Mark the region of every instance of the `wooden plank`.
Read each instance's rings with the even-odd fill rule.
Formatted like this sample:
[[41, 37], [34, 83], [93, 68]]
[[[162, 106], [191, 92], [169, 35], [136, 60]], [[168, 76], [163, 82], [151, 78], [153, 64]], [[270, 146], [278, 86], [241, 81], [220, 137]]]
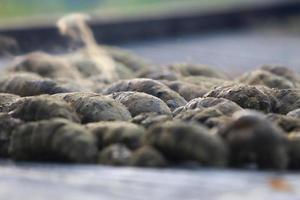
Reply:
[[300, 200], [300, 188], [299, 174], [291, 174], [266, 172], [264, 173], [229, 170], [203, 169], [204, 168], [186, 169], [148, 169], [126, 168], [119, 168], [95, 166], [43, 165], [21, 164], [17, 165], [9, 164], [0, 164], [0, 198], [14, 200], [28, 198], [35, 200], [43, 199], [68, 200], [86, 199], [91, 200], [95, 199], [122, 200], [137, 200], [170, 199], [174, 200], [185, 199], [230, 200], [241, 199], [248, 200], [263, 200], [267, 199], [278, 200]]

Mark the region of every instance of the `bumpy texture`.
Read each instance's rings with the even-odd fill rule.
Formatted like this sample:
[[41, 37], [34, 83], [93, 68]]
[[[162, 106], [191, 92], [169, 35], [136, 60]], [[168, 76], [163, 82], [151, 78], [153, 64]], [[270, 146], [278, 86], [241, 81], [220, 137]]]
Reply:
[[223, 98], [228, 99], [236, 103], [242, 107], [243, 108], [252, 109], [261, 111], [266, 112], [271, 112], [273, 108], [271, 98], [261, 90], [258, 87], [240, 84], [235, 84], [231, 85], [218, 87], [214, 89], [210, 92], [205, 95], [207, 97]]
[[51, 79], [43, 78], [35, 74], [27, 73], [17, 73], [15, 74], [11, 74], [3, 76], [0, 79], [0, 92], [4, 93], [8, 93], [15, 94], [21, 96], [31, 96], [43, 94], [51, 94], [67, 92], [73, 92], [72, 88], [64, 87], [55, 81]]
[[188, 101], [189, 101], [195, 98], [202, 97], [208, 92], [209, 92], [209, 90], [208, 88], [197, 85], [194, 84], [181, 81], [160, 81], [169, 87], [171, 89], [178, 93]]
[[141, 143], [141, 139], [144, 134], [145, 134], [145, 130], [144, 128], [132, 123], [128, 122], [123, 122], [117, 121], [119, 122], [106, 122], [90, 123], [86, 125], [87, 129], [94, 135], [97, 140], [97, 144], [99, 149], [102, 149], [108, 145], [120, 143], [125, 145], [126, 146], [131, 149], [135, 149], [139, 148], [142, 144]]
[[257, 71], [252, 71], [243, 75], [243, 76], [238, 79], [238, 81], [245, 84], [254, 85], [263, 85], [272, 88], [284, 89], [288, 89], [295, 88], [295, 86], [293, 82], [285, 78], [264, 70], [255, 70]]
[[300, 77], [298, 73], [288, 68], [283, 66], [279, 66], [265, 65], [266, 66], [262, 66], [261, 69], [269, 72], [273, 74], [281, 77], [293, 82], [297, 87], [299, 87], [300, 79]]
[[160, 99], [151, 95], [145, 94], [147, 93], [135, 92], [117, 92], [119, 93], [114, 93], [110, 96], [118, 102], [122, 103], [129, 111], [133, 117], [143, 113], [147, 113], [151, 112], [161, 114], [171, 115], [171, 112], [168, 106]]
[[129, 165], [129, 161], [132, 153], [126, 146], [119, 144], [115, 144], [107, 147], [100, 152], [98, 156], [98, 163], [106, 165], [123, 166]]
[[180, 79], [180, 81], [181, 81], [192, 84], [196, 85], [204, 89], [210, 90], [217, 86], [227, 85], [232, 83], [234, 82], [230, 81], [224, 79], [214, 78], [202, 76], [188, 76]]
[[18, 127], [13, 131], [9, 148], [11, 156], [15, 160], [43, 161], [62, 162], [89, 163], [96, 162], [97, 151], [96, 141], [92, 134], [86, 131], [82, 126], [63, 119], [54, 119], [50, 120], [45, 120], [37, 122], [32, 122], [24, 124]]
[[0, 93], [0, 112], [8, 112], [15, 108], [18, 103], [18, 102], [20, 99], [21, 98], [17, 95], [5, 93]]
[[284, 132], [280, 128], [266, 120], [263, 115], [255, 112], [244, 111], [235, 114], [235, 120], [227, 125], [224, 129], [220, 131], [220, 134], [224, 139], [230, 148], [230, 164], [234, 166], [239, 166], [251, 163], [253, 162], [257, 164], [259, 168], [266, 169], [285, 169], [288, 164], [288, 151], [286, 138]]
[[300, 118], [300, 108], [293, 110], [288, 113], [287, 112], [287, 116], [298, 118]]
[[82, 118], [82, 123], [96, 122], [101, 121], [113, 121], [117, 120], [122, 121], [127, 121], [131, 119], [131, 115], [125, 106], [111, 98], [101, 95], [93, 93], [66, 93], [62, 94], [54, 95], [55, 97], [60, 98], [71, 104], [71, 105], [75, 110]]
[[270, 121], [282, 128], [284, 131], [289, 132], [300, 130], [300, 119], [290, 116], [283, 115], [271, 113], [267, 115], [266, 118]]
[[242, 109], [240, 106], [233, 102], [229, 100], [223, 98], [219, 98], [207, 97], [205, 98], [196, 98], [187, 103], [185, 106], [181, 107], [174, 111], [174, 113], [185, 112], [183, 111], [190, 110], [201, 109], [208, 108], [212, 108], [219, 111], [224, 115], [231, 116], [233, 113]]
[[134, 123], [144, 126], [146, 128], [150, 128], [150, 127], [160, 123], [172, 120], [173, 117], [169, 115], [162, 115], [155, 113], [142, 113], [142, 114], [135, 116], [131, 121]]
[[0, 158], [8, 158], [10, 157], [9, 152], [9, 146], [10, 144], [12, 131], [22, 124], [24, 123], [21, 120], [17, 119], [16, 119], [5, 113], [0, 113]]
[[67, 103], [65, 101], [52, 97], [48, 95], [42, 95], [40, 96], [26, 97], [19, 100], [16, 104], [17, 104], [14, 110], [10, 112], [10, 115], [14, 117], [14, 118], [18, 118], [24, 121], [33, 121], [44, 120], [54, 118], [62, 118], [67, 119], [71, 121], [78, 122], [80, 122], [80, 120], [74, 109]]
[[81, 77], [80, 73], [78, 72], [76, 68], [72, 68], [72, 67], [68, 61], [60, 57], [56, 56], [52, 56], [48, 54], [41, 52], [35, 52], [27, 55], [21, 58], [18, 58], [10, 69], [10, 71], [32, 72], [38, 74], [43, 77], [52, 78], [59, 78], [61, 77], [73, 79], [80, 79]]
[[207, 98], [197, 98], [190, 101], [186, 105], [175, 110], [173, 113], [175, 115], [175, 119], [179, 119], [184, 121], [193, 122], [199, 123], [208, 127], [209, 128], [222, 128], [226, 124], [231, 121], [231, 116], [236, 112], [243, 109], [235, 103], [229, 100], [222, 98], [205, 97]]
[[163, 80], [174, 81], [180, 78], [180, 75], [176, 73], [171, 71], [167, 68], [164, 67], [160, 68], [156, 67], [156, 69], [151, 68], [149, 69], [144, 69], [140, 71], [139, 72], [137, 75], [138, 78], [145, 78], [157, 80]]
[[211, 67], [203, 65], [191, 64], [174, 64], [167, 67], [171, 69], [169, 70], [176, 72], [182, 76], [201, 76], [213, 78], [217, 78], [226, 79], [226, 75], [222, 73], [212, 69]]
[[117, 48], [118, 47], [104, 46], [102, 45], [105, 49], [111, 56], [115, 61], [124, 65], [130, 69], [134, 72], [144, 69], [145, 69], [149, 68], [149, 64], [150, 65], [145, 59], [138, 56], [130, 52], [123, 49]]
[[277, 90], [273, 91], [273, 93], [278, 102], [276, 107], [274, 111], [277, 113], [284, 114], [286, 114], [293, 110], [300, 108], [300, 90], [296, 89], [286, 89], [282, 90]]
[[129, 160], [129, 165], [133, 166], [144, 167], [165, 167], [168, 165], [167, 162], [161, 153], [152, 147], [148, 146], [144, 146], [134, 152], [132, 154]]
[[185, 99], [165, 85], [157, 81], [150, 79], [132, 79], [130, 80], [123, 80], [113, 84], [104, 91], [104, 94], [111, 94], [115, 92], [130, 91], [143, 92], [154, 96], [159, 98], [165, 102], [169, 107], [172, 111], [178, 107], [185, 105], [186, 103]]
[[[51, 54], [39, 51], [16, 57], [0, 75], [0, 157], [17, 161], [61, 162], [76, 163], [89, 163], [120, 166], [145, 167], [190, 166], [232, 167], [279, 170], [300, 170], [300, 74], [284, 66], [267, 65], [239, 76], [233, 71], [228, 70], [228, 76], [220, 71], [204, 65], [189, 63], [160, 66], [146, 61], [141, 57], [119, 48], [97, 44], [92, 32], [85, 21], [86, 16], [75, 14], [61, 19], [57, 23], [60, 33], [70, 40], [70, 51]], [[14, 39], [0, 36], [0, 56], [17, 53], [18, 46]]]
[[207, 108], [199, 109], [198, 107], [198, 109], [183, 111], [185, 112], [181, 112], [174, 117], [174, 119], [177, 119], [188, 122], [192, 122], [199, 123], [199, 124], [207, 126], [208, 128], [212, 128], [216, 127], [216, 128], [223, 125], [223, 123], [230, 121], [230, 118], [225, 116], [222, 112], [214, 108]]
[[221, 167], [226, 165], [227, 159], [227, 150], [225, 145], [220, 138], [212, 133], [208, 129], [194, 124], [190, 124], [178, 121], [174, 120], [176, 121], [163, 123], [152, 128], [149, 131], [144, 138], [145, 145], [146, 144], [153, 146], [159, 150], [164, 154], [167, 159], [175, 161], [194, 161], [198, 162], [203, 165], [210, 166], [216, 166]]

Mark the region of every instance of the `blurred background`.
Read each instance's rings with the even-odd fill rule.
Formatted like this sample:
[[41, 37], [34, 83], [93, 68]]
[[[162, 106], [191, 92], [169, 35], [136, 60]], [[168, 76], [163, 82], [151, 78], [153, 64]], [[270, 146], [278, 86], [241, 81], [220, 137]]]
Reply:
[[58, 38], [56, 29], [54, 25], [56, 20], [69, 13], [76, 12], [89, 13], [94, 19], [91, 23], [98, 42], [115, 45], [129, 49], [157, 64], [164, 64], [178, 62], [190, 62], [207, 64], [226, 71], [228, 67], [237, 73], [265, 64], [271, 64], [286, 65], [299, 71], [300, 61], [297, 56], [300, 51], [300, 22], [299, 18], [300, 12], [300, 2], [296, 0], [183, 0], [47, 0], [0, 0], [0, 33], [11, 36], [16, 37], [22, 48], [27, 51], [46, 48], [52, 45], [58, 46], [64, 42]]
[[[247, 4], [255, 2], [259, 3], [263, 1], [257, 0], [209, 0], [211, 1], [203, 0], [127, 0], [50, 0], [0, 0], [1, 3], [0, 8], [0, 14], [1, 20], [4, 23], [9, 20], [16, 20], [37, 19], [41, 17], [46, 18], [53, 17], [72, 12], [83, 11], [106, 17], [109, 16], [113, 17], [117, 15], [120, 16], [126, 15], [145, 14], [161, 12], [180, 11], [190, 9], [202, 9], [202, 10], [214, 8], [226, 7], [238, 4]], [[267, 2], [271, 0], [263, 0]]]
[[208, 0], [149, 0], [50, 0], [0, 0], [0, 25], [3, 26], [7, 25], [8, 26], [14, 23], [32, 23], [43, 20], [52, 20], [63, 15], [74, 12], [86, 12], [99, 17], [110, 18], [134, 16], [147, 15], [153, 15], [169, 13], [178, 13], [194, 11], [203, 12], [209, 10], [235, 7], [245, 5], [254, 5], [265, 4], [271, 2], [284, 2], [290, 0]]

